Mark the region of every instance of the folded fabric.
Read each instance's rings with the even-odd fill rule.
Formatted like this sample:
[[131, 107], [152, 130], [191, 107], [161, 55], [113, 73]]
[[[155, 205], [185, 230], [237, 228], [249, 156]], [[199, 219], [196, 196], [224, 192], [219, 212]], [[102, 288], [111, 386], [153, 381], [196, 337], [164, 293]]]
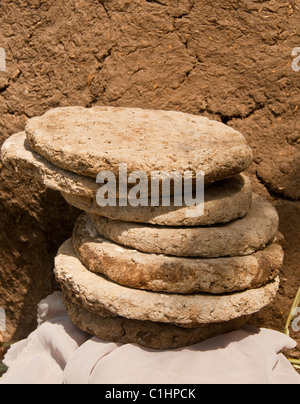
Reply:
[[9, 369], [0, 381], [0, 384], [300, 384], [300, 377], [281, 352], [286, 349], [296, 348], [296, 342], [285, 335], [275, 331], [247, 326], [238, 331], [216, 337], [194, 346], [176, 350], [157, 351], [130, 344], [126, 345], [102, 341], [79, 330], [70, 320], [63, 305], [61, 293], [57, 292], [39, 304], [38, 328], [25, 340], [13, 345], [6, 355], [4, 362]]

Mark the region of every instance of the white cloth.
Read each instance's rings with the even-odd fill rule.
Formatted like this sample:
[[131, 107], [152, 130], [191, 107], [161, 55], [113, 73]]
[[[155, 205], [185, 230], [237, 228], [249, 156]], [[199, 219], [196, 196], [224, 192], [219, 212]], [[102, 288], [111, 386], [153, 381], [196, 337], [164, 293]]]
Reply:
[[247, 326], [238, 331], [213, 338], [194, 346], [182, 349], [160, 351], [142, 348], [136, 345], [112, 343], [102, 341], [79, 330], [68, 317], [61, 298], [61, 294], [57, 292], [39, 304], [39, 326], [27, 339], [13, 345], [6, 355], [4, 363], [10, 368], [0, 381], [0, 384], [300, 384], [300, 377], [285, 357], [281, 354], [282, 350], [296, 348], [296, 343], [284, 334], [266, 329], [257, 329]]

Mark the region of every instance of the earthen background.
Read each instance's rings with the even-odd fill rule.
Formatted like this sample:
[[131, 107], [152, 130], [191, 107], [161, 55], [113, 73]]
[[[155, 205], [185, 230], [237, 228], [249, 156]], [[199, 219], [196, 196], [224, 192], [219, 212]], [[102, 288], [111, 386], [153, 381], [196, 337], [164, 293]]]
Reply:
[[[86, 106], [106, 105], [175, 110], [208, 116], [221, 121], [241, 131], [254, 149], [255, 161], [249, 171], [255, 190], [272, 201], [279, 211], [281, 222], [280, 228], [285, 237], [285, 261], [280, 292], [275, 302], [256, 317], [255, 324], [282, 331], [300, 282], [300, 190], [300, 111], [299, 106], [300, 74], [292, 70], [292, 49], [300, 46], [300, 0], [97, 0], [0, 0], [0, 46], [7, 52], [7, 72], [0, 72], [0, 145], [11, 135], [24, 129], [27, 119], [39, 115], [54, 107], [76, 105]], [[78, 211], [69, 207], [58, 193], [45, 189], [42, 185], [19, 173], [11, 173], [1, 166], [0, 197], [0, 306], [7, 310], [8, 329], [4, 339], [15, 341], [25, 337], [36, 327], [36, 304], [56, 288], [52, 272], [54, 257], [60, 244], [70, 236]], [[293, 337], [300, 341], [299, 333], [293, 333]]]

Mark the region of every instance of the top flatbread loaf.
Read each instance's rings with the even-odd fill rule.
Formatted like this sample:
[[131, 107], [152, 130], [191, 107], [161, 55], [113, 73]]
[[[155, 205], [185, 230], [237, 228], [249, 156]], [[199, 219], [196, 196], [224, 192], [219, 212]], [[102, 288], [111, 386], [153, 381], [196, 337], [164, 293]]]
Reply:
[[128, 172], [139, 171], [146, 173], [149, 179], [152, 171], [165, 171], [169, 173], [175, 170], [181, 172], [188, 171], [205, 173], [205, 182], [209, 183], [230, 177], [243, 171], [251, 164], [253, 156], [251, 148], [247, 144], [243, 135], [237, 131], [219, 122], [212, 121], [207, 118], [178, 112], [109, 107], [96, 107], [88, 109], [81, 107], [56, 108], [39, 117], [31, 119], [26, 126], [26, 135], [31, 148], [49, 161], [61, 168], [86, 176], [96, 178], [100, 171], [112, 171], [118, 179], [119, 164], [126, 163], [128, 168]]

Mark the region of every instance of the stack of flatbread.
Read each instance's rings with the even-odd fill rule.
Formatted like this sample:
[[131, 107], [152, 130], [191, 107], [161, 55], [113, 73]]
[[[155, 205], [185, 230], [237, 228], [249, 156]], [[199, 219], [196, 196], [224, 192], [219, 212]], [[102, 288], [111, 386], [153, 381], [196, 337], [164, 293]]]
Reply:
[[[280, 245], [281, 236], [278, 232], [279, 221], [277, 212], [269, 202], [253, 193], [250, 181], [244, 172], [252, 162], [253, 154], [243, 135], [224, 124], [201, 117], [177, 112], [157, 111], [129, 108], [99, 107], [89, 108], [71, 107], [51, 110], [42, 116], [29, 120], [25, 132], [12, 136], [2, 147], [2, 160], [5, 165], [38, 178], [48, 187], [61, 192], [68, 203], [83, 211], [75, 226], [72, 238], [61, 247], [56, 258], [55, 273], [64, 293], [64, 300], [69, 316], [78, 327], [102, 339], [115, 342], [132, 343], [155, 349], [171, 349], [196, 344], [210, 337], [238, 329], [254, 314], [272, 302], [277, 293], [279, 285], [279, 272], [283, 259], [283, 251]], [[191, 197], [203, 193], [202, 204], [187, 205], [183, 187], [179, 188], [172, 179], [175, 173], [190, 181]], [[156, 175], [161, 180], [153, 198], [153, 179]], [[164, 185], [169, 184], [169, 195], [165, 195]]]

